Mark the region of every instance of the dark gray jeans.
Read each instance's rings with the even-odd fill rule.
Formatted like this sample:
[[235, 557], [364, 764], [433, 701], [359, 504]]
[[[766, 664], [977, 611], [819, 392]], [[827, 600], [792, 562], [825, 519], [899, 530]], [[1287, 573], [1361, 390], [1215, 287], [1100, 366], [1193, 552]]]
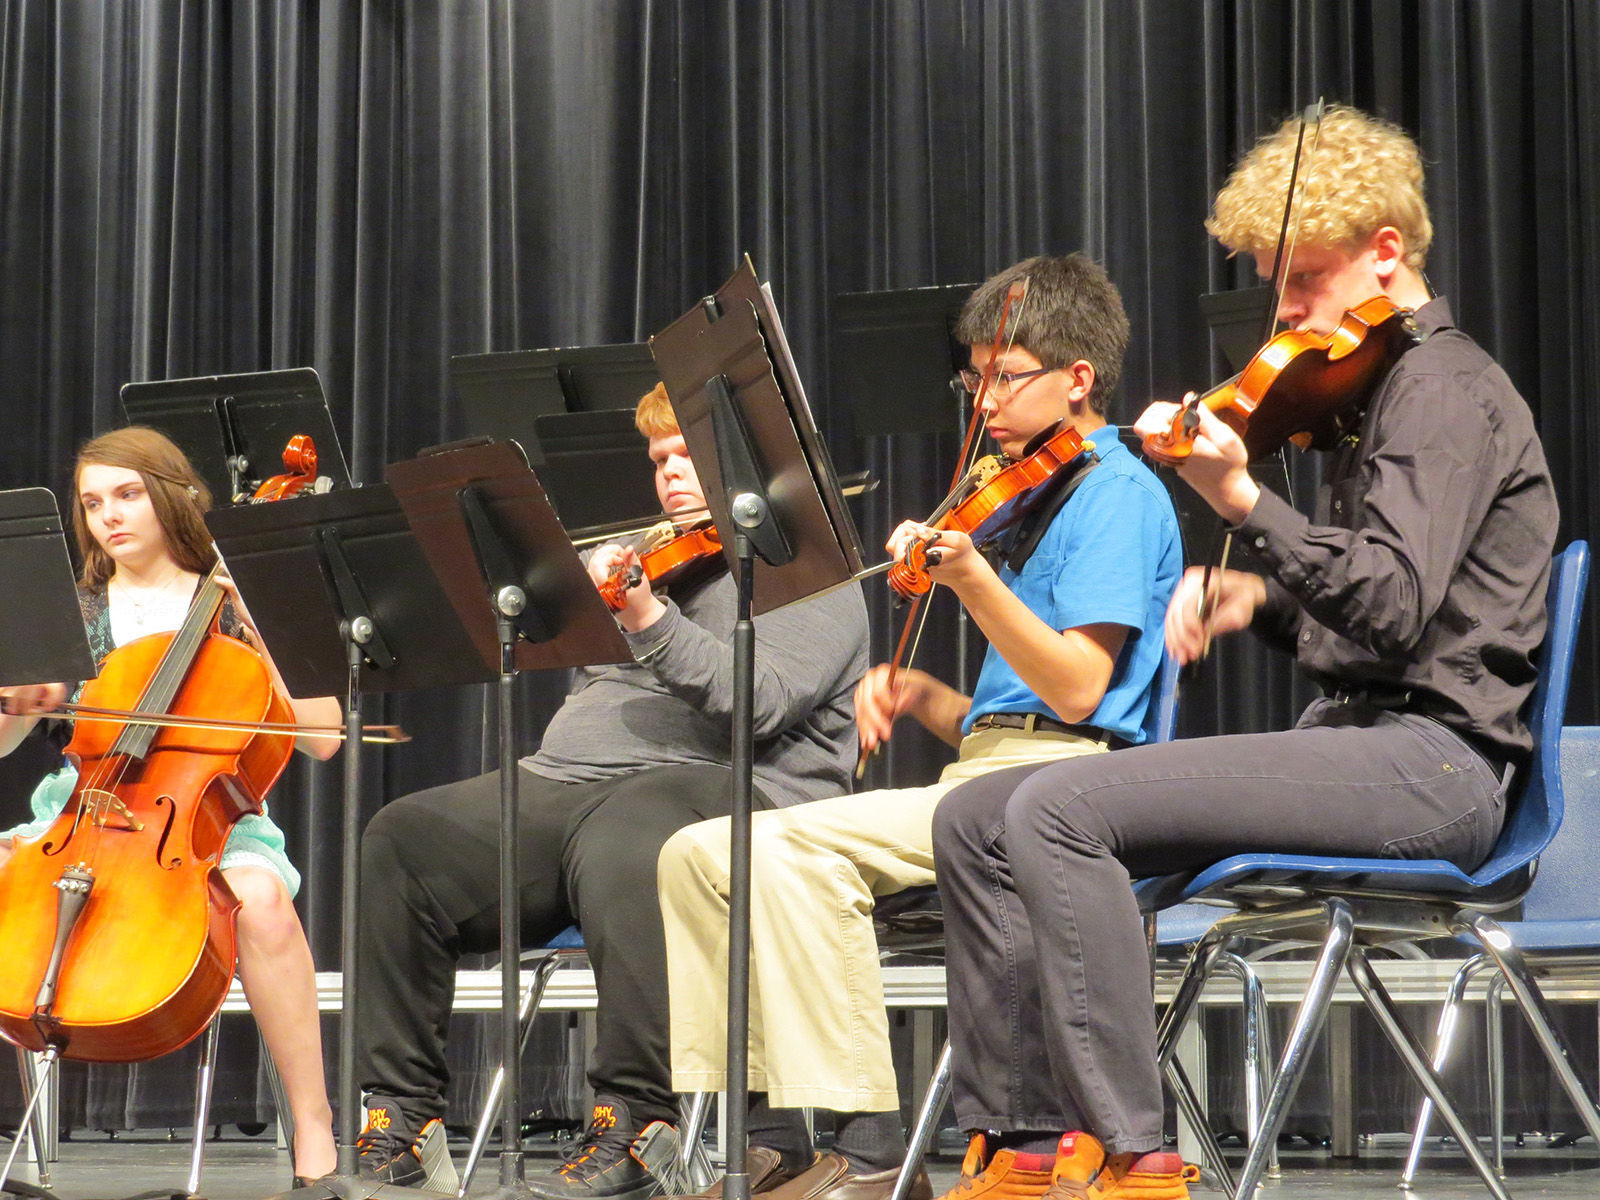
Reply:
[[1311, 705], [1294, 731], [1182, 741], [999, 771], [965, 783], [943, 798], [933, 820], [936, 869], [945, 915], [955, 1106], [962, 1129], [1084, 1131], [1102, 1140], [1110, 1153], [1151, 1151], [1162, 1143], [1162, 1097], [1142, 922], [1129, 879], [1200, 868], [1237, 853], [1256, 852], [1447, 859], [1469, 870], [1485, 860], [1504, 819], [1504, 798], [1497, 772], [1452, 732], [1425, 717], [1345, 707], [1325, 699]]

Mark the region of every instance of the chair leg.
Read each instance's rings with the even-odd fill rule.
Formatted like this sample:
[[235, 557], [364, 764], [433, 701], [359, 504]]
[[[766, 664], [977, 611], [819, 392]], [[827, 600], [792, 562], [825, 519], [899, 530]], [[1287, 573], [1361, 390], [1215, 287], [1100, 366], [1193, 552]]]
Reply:
[[1311, 980], [1287, 1038], [1273, 1082], [1265, 1103], [1259, 1134], [1249, 1150], [1234, 1193], [1236, 1200], [1246, 1200], [1252, 1196], [1265, 1172], [1270, 1153], [1274, 1150], [1291, 1102], [1303, 1078], [1314, 1042], [1324, 1024], [1335, 984], [1351, 952], [1354, 918], [1347, 904], [1335, 898], [1322, 905], [1328, 919], [1328, 933], [1311, 976]]
[[1486, 1032], [1490, 1099], [1493, 1139], [1493, 1164], [1498, 1177], [1505, 1178], [1504, 1149], [1504, 1088], [1505, 1072], [1503, 1022], [1503, 995], [1505, 983], [1504, 976], [1497, 971], [1490, 985], [1486, 1002]]
[[[491, 1080], [474, 1134], [473, 1142], [461, 1171], [458, 1197], [465, 1197], [472, 1178], [482, 1158], [490, 1136], [496, 1126], [505, 1074], [504, 1060]], [[549, 977], [562, 957], [559, 953], [549, 953], [533, 962], [533, 977], [524, 991], [519, 1010], [519, 1054], [525, 1045]]]
[[1195, 943], [1190, 952], [1176, 986], [1173, 998], [1158, 1024], [1157, 1039], [1159, 1064], [1164, 1070], [1176, 1050], [1178, 1037], [1194, 1010], [1205, 985], [1216, 966], [1217, 959], [1224, 951], [1232, 936], [1215, 926]]
[[1490, 918], [1482, 914], [1471, 914], [1467, 925], [1494, 960], [1549, 1064], [1591, 1136], [1600, 1142], [1600, 1111], [1573, 1069], [1570, 1052], [1555, 1028], [1546, 1002], [1527, 968], [1523, 957], [1503, 930]]
[[1166, 1065], [1164, 1070], [1179, 1110], [1200, 1143], [1203, 1166], [1215, 1179], [1220, 1190], [1229, 1193], [1235, 1192], [1235, 1182], [1210, 1125], [1208, 1116], [1179, 1058], [1175, 1055]]
[[908, 1143], [908, 1150], [889, 1200], [907, 1200], [914, 1180], [923, 1163], [936, 1135], [938, 1120], [944, 1109], [950, 1093], [952, 1076], [950, 1043], [947, 1039], [933, 1072]]
[[[1245, 1033], [1245, 1080], [1248, 1136], [1252, 1143], [1260, 1136], [1262, 1098], [1271, 1086], [1271, 1072], [1267, 997], [1259, 976], [1245, 959], [1230, 951], [1219, 957], [1218, 968], [1233, 974], [1241, 986]], [[1274, 1179], [1282, 1176], [1275, 1144], [1271, 1147], [1266, 1177]]]
[[[1466, 989], [1472, 979], [1491, 962], [1480, 953], [1465, 961], [1454, 976], [1441, 1009], [1436, 1030], [1432, 1066], [1435, 1072], [1442, 1072], [1453, 1047]], [[1433, 1113], [1433, 1101], [1425, 1096], [1418, 1111], [1408, 1155], [1399, 1181], [1399, 1188], [1410, 1190], [1413, 1182]]]
[[1478, 1146], [1474, 1137], [1450, 1101], [1439, 1076], [1427, 1059], [1425, 1052], [1402, 1020], [1393, 1000], [1372, 969], [1363, 951], [1357, 947], [1350, 955], [1347, 964], [1348, 973], [1384, 1033], [1401, 1057], [1414, 1077], [1432, 1099], [1437, 1110], [1461, 1145], [1472, 1166], [1496, 1200], [1511, 1200]]
[[293, 1159], [295, 1128], [294, 1117], [289, 1105], [283, 1083], [271, 1054], [258, 1030], [259, 1052], [267, 1074], [268, 1083], [272, 1096], [278, 1127], [279, 1136], [289, 1153], [291, 1178], [293, 1173]]
[[711, 1186], [715, 1178], [715, 1170], [703, 1143], [703, 1137], [713, 1096], [712, 1092], [698, 1092], [680, 1099], [680, 1129], [678, 1171], [687, 1191], [697, 1193]]
[[23, 1090], [27, 1100], [25, 1111], [18, 1125], [18, 1132], [0, 1174], [0, 1192], [10, 1180], [15, 1160], [25, 1139], [24, 1130], [31, 1141], [40, 1187], [48, 1187], [50, 1181], [48, 1165], [50, 1156], [42, 1116], [44, 1101], [54, 1083], [54, 1073], [58, 1064], [58, 1050], [51, 1046], [35, 1060], [32, 1052], [19, 1048], [17, 1052]]
[[216, 1056], [220, 1030], [220, 1014], [213, 1018], [201, 1043], [195, 1090], [195, 1121], [192, 1143], [190, 1172], [187, 1183], [187, 1191], [192, 1196], [198, 1195], [203, 1164], [213, 1086]]

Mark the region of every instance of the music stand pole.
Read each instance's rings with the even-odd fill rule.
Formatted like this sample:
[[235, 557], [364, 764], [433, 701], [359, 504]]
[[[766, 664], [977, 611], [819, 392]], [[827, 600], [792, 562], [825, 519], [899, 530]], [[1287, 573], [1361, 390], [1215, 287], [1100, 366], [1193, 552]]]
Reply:
[[340, 1135], [337, 1147], [338, 1175], [355, 1177], [360, 1170], [356, 1144], [358, 1115], [361, 1111], [360, 1091], [356, 1078], [354, 1021], [357, 1010], [357, 976], [356, 963], [358, 939], [360, 808], [362, 760], [362, 724], [360, 678], [365, 646], [375, 630], [370, 618], [363, 615], [341, 620], [340, 632], [347, 649], [348, 679], [345, 712], [345, 753], [343, 767], [343, 812], [341, 911], [341, 943], [342, 1004], [339, 1063]]
[[500, 765], [501, 831], [499, 863], [501, 916], [500, 943], [502, 978], [501, 1028], [503, 1082], [501, 1096], [502, 1144], [499, 1181], [503, 1190], [512, 1188], [524, 1179], [519, 1102], [521, 1098], [519, 1016], [521, 938], [518, 861], [518, 760], [516, 751], [514, 715], [515, 651], [518, 633], [512, 619], [523, 611], [527, 597], [521, 586], [509, 585], [498, 588], [493, 597], [502, 656], [498, 685], [498, 710]]
[[749, 984], [751, 863], [751, 824], [753, 755], [752, 746], [755, 640], [752, 614], [755, 555], [753, 543], [741, 527], [734, 540], [739, 565], [737, 610], [733, 638], [734, 661], [731, 771], [732, 775], [728, 990], [727, 1095], [727, 1168], [723, 1189], [725, 1200], [750, 1200], [750, 1180], [747, 1161]]
[[778, 567], [794, 559], [793, 552], [768, 500], [766, 481], [725, 375], [709, 377], [706, 388], [716, 440], [718, 466], [728, 499], [738, 568], [738, 596], [733, 640], [734, 662], [730, 769], [732, 776], [730, 813], [729, 978], [727, 1037], [727, 1170], [723, 1187], [724, 1200], [750, 1200], [750, 1180], [747, 1160], [751, 827], [753, 781], [755, 632], [753, 618], [756, 557]]

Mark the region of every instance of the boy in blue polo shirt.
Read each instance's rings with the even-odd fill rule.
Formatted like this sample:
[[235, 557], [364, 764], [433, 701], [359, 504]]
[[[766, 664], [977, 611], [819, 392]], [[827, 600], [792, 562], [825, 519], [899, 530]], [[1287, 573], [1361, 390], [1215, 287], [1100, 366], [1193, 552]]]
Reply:
[[[955, 334], [971, 348], [972, 369], [961, 373], [963, 387], [982, 398], [985, 429], [1007, 455], [1017, 457], [1065, 423], [1093, 444], [1098, 461], [1078, 469], [1054, 497], [1004, 538], [994, 566], [962, 534], [908, 522], [897, 528], [887, 548], [897, 558], [915, 538], [939, 549], [931, 578], [951, 588], [990, 642], [973, 696], [967, 697], [923, 671], [875, 667], [858, 686], [854, 703], [863, 754], [888, 738], [895, 719], [908, 714], [960, 751], [932, 786], [862, 793], [756, 814], [753, 821], [750, 1076], [772, 1108], [821, 1107], [840, 1113], [836, 1152], [816, 1159], [809, 1144], [785, 1131], [751, 1128], [751, 1189], [785, 1200], [880, 1200], [890, 1194], [904, 1149], [872, 918], [874, 897], [933, 882], [932, 815], [939, 798], [958, 783], [1001, 768], [1093, 753], [1146, 741], [1155, 719], [1152, 688], [1163, 654], [1162, 621], [1182, 568], [1177, 520], [1164, 487], [1120, 442], [1104, 411], [1121, 369], [1130, 329], [1117, 291], [1098, 264], [1076, 255], [1028, 259], [991, 278], [968, 299]], [[724, 1089], [729, 825], [725, 818], [688, 826], [665, 843], [659, 863], [659, 889], [668, 945], [673, 1082], [680, 1092]], [[1008, 291], [1019, 280], [1027, 283], [997, 344], [994, 339]], [[930, 1194], [924, 1177], [913, 1195]]]

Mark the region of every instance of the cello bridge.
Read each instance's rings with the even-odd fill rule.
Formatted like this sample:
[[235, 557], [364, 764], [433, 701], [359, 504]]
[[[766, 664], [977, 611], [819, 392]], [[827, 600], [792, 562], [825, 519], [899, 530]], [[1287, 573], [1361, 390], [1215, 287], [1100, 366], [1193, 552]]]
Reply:
[[[85, 789], [80, 796], [80, 809], [99, 828], [114, 827], [136, 832], [145, 827], [116, 793], [99, 789]], [[112, 822], [121, 822], [113, 827]]]

